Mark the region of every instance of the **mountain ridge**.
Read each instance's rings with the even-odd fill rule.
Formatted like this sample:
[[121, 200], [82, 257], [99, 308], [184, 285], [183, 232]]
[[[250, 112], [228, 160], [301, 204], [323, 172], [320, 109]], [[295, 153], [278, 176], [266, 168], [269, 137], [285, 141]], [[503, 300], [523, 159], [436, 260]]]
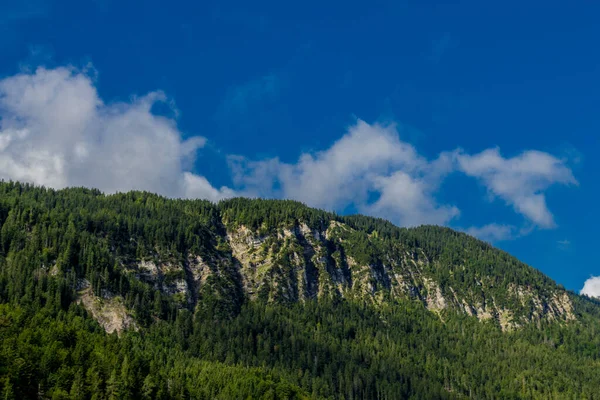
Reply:
[[[379, 303], [401, 297], [419, 300], [430, 310], [439, 313], [445, 310], [459, 311], [483, 320], [494, 319], [505, 331], [544, 318], [567, 321], [575, 319], [572, 302], [568, 294], [545, 275], [485, 242], [445, 227], [425, 226], [414, 228], [400, 228], [384, 220], [360, 215], [342, 216], [315, 209], [296, 201], [236, 198], [214, 203], [200, 201], [202, 212], [210, 216], [206, 225], [201, 227], [199, 250], [177, 255], [179, 259], [163, 260], [169, 251], [144, 248], [138, 244], [135, 254], [122, 254], [118, 262], [123, 271], [178, 300], [182, 306], [195, 307], [200, 299], [213, 296], [223, 289], [239, 304], [229, 306], [237, 309], [246, 300], [293, 302], [326, 296], [360, 298], [368, 302]], [[125, 194], [105, 195], [96, 190], [82, 191], [98, 198], [131, 198], [138, 202], [184, 202], [181, 214], [174, 213], [173, 218], [186, 218], [186, 204], [193, 204], [194, 200], [172, 200], [144, 192], [129, 192]], [[227, 287], [220, 287], [218, 281], [225, 276], [229, 279]], [[129, 241], [135, 243], [141, 239], [130, 233]]]
[[600, 302], [566, 291], [548, 277], [489, 244], [445, 227], [399, 228], [384, 220], [361, 216], [340, 216], [287, 200], [229, 199], [216, 204], [201, 200], [169, 199], [143, 191], [108, 195], [86, 188], [54, 190], [16, 182], [1, 182], [0, 195], [0, 394], [5, 398], [271, 398], [281, 399], [304, 398], [457, 398], [596, 398], [600, 368]]

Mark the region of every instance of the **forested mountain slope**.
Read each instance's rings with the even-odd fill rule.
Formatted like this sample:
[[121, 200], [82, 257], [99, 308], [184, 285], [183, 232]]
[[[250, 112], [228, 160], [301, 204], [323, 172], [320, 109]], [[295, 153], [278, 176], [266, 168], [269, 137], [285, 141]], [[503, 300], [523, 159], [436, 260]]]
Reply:
[[565, 292], [545, 275], [486, 243], [450, 229], [432, 226], [403, 229], [382, 220], [360, 216], [338, 216], [289, 201], [234, 199], [215, 204], [197, 200], [173, 200], [142, 192], [111, 195], [79, 188], [58, 191], [17, 183], [0, 182], [0, 394], [6, 398], [347, 398], [597, 398], [600, 385], [599, 343], [600, 309], [596, 301]]

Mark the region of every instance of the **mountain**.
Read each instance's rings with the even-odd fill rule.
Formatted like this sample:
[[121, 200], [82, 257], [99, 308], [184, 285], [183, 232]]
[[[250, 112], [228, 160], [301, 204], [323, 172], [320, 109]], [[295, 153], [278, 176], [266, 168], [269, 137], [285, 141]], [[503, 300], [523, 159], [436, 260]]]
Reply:
[[81, 187], [59, 191], [13, 182], [1, 182], [0, 191], [0, 394], [6, 398], [133, 398], [378, 398], [557, 398], [590, 399], [600, 397], [599, 350], [600, 302], [565, 291], [549, 278], [506, 253], [465, 234], [437, 226], [402, 229], [384, 220], [361, 216], [341, 216], [310, 208], [298, 202], [237, 198], [214, 204], [206, 201], [168, 199], [142, 191], [107, 195]]

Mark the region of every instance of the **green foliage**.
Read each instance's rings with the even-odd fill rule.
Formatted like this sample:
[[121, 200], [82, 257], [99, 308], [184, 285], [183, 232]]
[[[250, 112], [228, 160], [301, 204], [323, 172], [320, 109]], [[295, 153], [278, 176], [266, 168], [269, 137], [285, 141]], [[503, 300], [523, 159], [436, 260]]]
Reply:
[[[206, 399], [252, 398], [279, 399], [299, 399], [305, 397], [299, 388], [285, 380], [275, 371], [262, 367], [244, 367], [240, 365], [229, 365], [215, 361], [204, 361], [183, 349], [186, 344], [180, 335], [187, 335], [183, 312], [172, 326], [159, 323], [151, 328], [143, 335], [132, 332], [119, 338], [115, 335], [107, 335], [87, 316], [81, 307], [73, 305], [66, 311], [53, 312], [46, 308], [28, 312], [19, 307], [0, 305], [0, 312], [0, 376], [0, 391], [5, 399], [43, 398], [86, 399], [135, 399], [140, 398], [163, 399], [183, 398]], [[185, 328], [175, 333], [173, 327]]]
[[[316, 231], [329, 232], [322, 254], [335, 268], [347, 269], [347, 257], [384, 275], [390, 269], [401, 269], [401, 260], [408, 254], [430, 278], [438, 282], [445, 294], [450, 289], [476, 303], [492, 297], [496, 303], [527, 319], [532, 311], [509, 294], [514, 286], [524, 286], [544, 299], [561, 291], [548, 277], [485, 243], [445, 228], [427, 226], [411, 229], [398, 228], [386, 221], [360, 216], [341, 217], [291, 201], [232, 199], [216, 204], [195, 200], [171, 200], [148, 193], [136, 192], [107, 196], [97, 191], [79, 188], [58, 191], [7, 181], [0, 184], [0, 398], [105, 399], [298, 399], [309, 398], [350, 399], [444, 398], [515, 399], [597, 399], [600, 382], [600, 302], [571, 294], [577, 322], [541, 321], [506, 334], [493, 323], [483, 323], [459, 313], [445, 312], [442, 319], [411, 299], [388, 299], [378, 304], [359, 298], [326, 297], [303, 302], [269, 301], [285, 282], [282, 277], [294, 278], [292, 257], [303, 251], [300, 242], [283, 242], [271, 234], [282, 228], [295, 229], [303, 223]], [[258, 252], [276, 248], [278, 266], [282, 274], [260, 288], [257, 301], [248, 301], [226, 237], [226, 228], [243, 226], [271, 237]], [[220, 262], [191, 301], [170, 295], [136, 275], [135, 264], [143, 260], [185, 264], [189, 254]], [[108, 335], [77, 301], [79, 288], [86, 280], [96, 295], [120, 295], [141, 329]], [[189, 273], [180, 268], [164, 275], [160, 285], [188, 278]], [[332, 220], [346, 225], [332, 229]]]
[[224, 221], [231, 226], [238, 226], [243, 225], [253, 230], [261, 230], [265, 233], [279, 227], [290, 227], [294, 226], [300, 222], [306, 223], [309, 227], [316, 229], [326, 229], [328, 223], [331, 219], [336, 218], [334, 214], [310, 208], [300, 202], [288, 200], [272, 200], [236, 198], [222, 201], [218, 205], [222, 213]]

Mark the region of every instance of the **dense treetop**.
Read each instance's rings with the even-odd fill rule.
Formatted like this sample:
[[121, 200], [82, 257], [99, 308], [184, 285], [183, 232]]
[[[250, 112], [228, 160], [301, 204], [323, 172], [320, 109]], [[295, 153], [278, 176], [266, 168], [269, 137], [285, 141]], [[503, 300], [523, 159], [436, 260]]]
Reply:
[[[529, 311], [505, 294], [511, 285], [524, 285], [544, 297], [562, 291], [552, 280], [506, 253], [462, 233], [440, 227], [399, 228], [384, 220], [360, 216], [342, 216], [310, 208], [298, 202], [236, 198], [215, 204], [199, 200], [173, 200], [140, 191], [105, 196], [99, 191], [80, 188], [53, 190], [15, 182], [1, 182], [0, 187], [0, 395], [2, 399], [41, 398], [103, 399], [154, 398], [262, 398], [269, 399], [334, 398], [346, 399], [449, 398], [559, 398], [586, 399], [599, 398], [600, 376], [600, 308], [597, 301], [569, 294], [575, 306], [576, 321], [539, 321], [512, 332], [502, 332], [496, 324], [453, 312], [436, 315], [414, 300], [400, 299], [377, 305], [358, 299], [322, 299], [286, 304], [250, 300], [240, 291], [234, 275], [215, 276], [209, 285], [226, 288], [219, 292], [201, 292], [195, 303], [186, 303], [138, 278], [128, 267], [142, 260], [153, 259], [183, 264], [190, 253], [222, 260], [232, 259], [226, 231], [242, 225], [265, 236], [281, 228], [302, 225], [325, 232], [335, 220], [348, 228], [337, 231], [346, 252], [365, 265], [389, 264], [398, 255], [407, 253], [427, 260], [423, 268], [445, 289], [470, 295], [474, 302], [489, 296], [522, 314]], [[87, 281], [99, 300], [120, 297], [138, 326], [119, 335], [106, 333], [78, 301], [82, 283]]]

